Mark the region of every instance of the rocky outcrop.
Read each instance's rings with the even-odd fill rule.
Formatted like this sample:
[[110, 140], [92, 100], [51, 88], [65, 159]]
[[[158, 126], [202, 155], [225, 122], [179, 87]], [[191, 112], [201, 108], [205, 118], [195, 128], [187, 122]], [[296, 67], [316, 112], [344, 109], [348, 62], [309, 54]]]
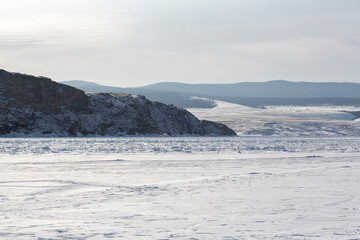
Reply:
[[124, 94], [114, 94], [104, 93], [87, 95], [82, 91], [69, 86], [57, 83], [48, 78], [31, 76], [17, 73], [10, 73], [0, 69], [0, 135], [11, 135], [15, 136], [26, 135], [41, 136], [45, 135], [60, 136], [84, 136], [93, 135], [110, 136], [154, 134], [159, 135], [217, 135], [235, 135], [234, 131], [222, 124], [206, 121], [201, 121], [184, 109], [174, 106], [150, 101], [143, 96]]
[[89, 100], [86, 94], [82, 91], [72, 87], [54, 82], [51, 79], [43, 77], [37, 77], [16, 73], [10, 73], [0, 69], [0, 100], [7, 105], [1, 107], [11, 107], [20, 108], [27, 106], [33, 110], [45, 113], [59, 113], [67, 110], [75, 112], [79, 112], [89, 107]]

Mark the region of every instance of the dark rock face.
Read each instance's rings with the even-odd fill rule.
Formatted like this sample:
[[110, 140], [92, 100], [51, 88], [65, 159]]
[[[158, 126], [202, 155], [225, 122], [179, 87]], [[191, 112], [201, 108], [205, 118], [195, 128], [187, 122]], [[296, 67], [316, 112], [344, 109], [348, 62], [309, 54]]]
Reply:
[[82, 91], [72, 87], [54, 82], [47, 78], [7, 72], [0, 69], [0, 135], [22, 135], [30, 134], [36, 136], [47, 134], [54, 136], [84, 136], [88, 135], [115, 136], [133, 134], [180, 135], [236, 135], [234, 131], [222, 124], [206, 121], [200, 121], [186, 110], [173, 106], [147, 100], [145, 97], [126, 94], [95, 94], [87, 95]]
[[37, 77], [16, 73], [10, 73], [0, 69], [0, 100], [6, 100], [7, 106], [5, 107], [15, 107], [19, 108], [27, 106], [33, 110], [45, 113], [59, 113], [65, 110], [76, 112], [86, 109], [89, 105], [89, 100], [86, 94], [82, 91], [72, 87], [54, 82], [51, 79], [43, 77]]

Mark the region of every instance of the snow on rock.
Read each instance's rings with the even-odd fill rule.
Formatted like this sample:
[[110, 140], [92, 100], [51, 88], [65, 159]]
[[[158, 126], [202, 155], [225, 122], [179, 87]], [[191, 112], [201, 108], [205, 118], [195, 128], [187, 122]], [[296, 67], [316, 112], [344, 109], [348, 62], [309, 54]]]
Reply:
[[46, 135], [55, 136], [76, 136], [93, 135], [108, 136], [153, 134], [158, 135], [235, 135], [234, 131], [222, 124], [199, 120], [189, 112], [175, 106], [150, 101], [143, 96], [124, 94], [114, 94], [104, 93], [87, 95], [82, 91], [75, 88], [54, 82], [48, 78], [31, 76], [17, 73], [10, 73], [0, 69], [0, 135], [19, 136], [27, 135], [38, 136]]

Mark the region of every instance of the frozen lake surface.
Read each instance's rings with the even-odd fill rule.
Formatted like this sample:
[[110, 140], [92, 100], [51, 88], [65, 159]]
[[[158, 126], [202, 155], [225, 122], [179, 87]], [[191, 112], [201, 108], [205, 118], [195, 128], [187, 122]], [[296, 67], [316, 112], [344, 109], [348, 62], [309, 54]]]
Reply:
[[126, 138], [22, 138], [0, 138], [0, 239], [224, 239], [360, 239], [360, 137], [315, 138], [287, 137], [241, 137], [219, 138], [184, 137], [174, 138], [130, 137]]

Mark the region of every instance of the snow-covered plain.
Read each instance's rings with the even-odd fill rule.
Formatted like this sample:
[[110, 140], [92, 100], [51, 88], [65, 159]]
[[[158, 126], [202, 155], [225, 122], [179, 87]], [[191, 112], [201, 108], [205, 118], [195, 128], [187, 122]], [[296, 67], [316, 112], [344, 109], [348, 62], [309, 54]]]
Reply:
[[127, 137], [121, 138], [0, 138], [0, 239], [218, 239], [360, 239], [360, 137], [317, 138], [301, 137], [235, 137], [223, 138], [183, 137], [177, 138]]
[[356, 136], [360, 136], [360, 121], [353, 115], [347, 112], [360, 111], [360, 107], [346, 106], [268, 106], [264, 109], [257, 108], [253, 108], [221, 101], [215, 101], [218, 106], [212, 109], [200, 108], [187, 109], [200, 119], [205, 119], [223, 123], [236, 131], [238, 135], [249, 136], [249, 135], [266, 136]]

